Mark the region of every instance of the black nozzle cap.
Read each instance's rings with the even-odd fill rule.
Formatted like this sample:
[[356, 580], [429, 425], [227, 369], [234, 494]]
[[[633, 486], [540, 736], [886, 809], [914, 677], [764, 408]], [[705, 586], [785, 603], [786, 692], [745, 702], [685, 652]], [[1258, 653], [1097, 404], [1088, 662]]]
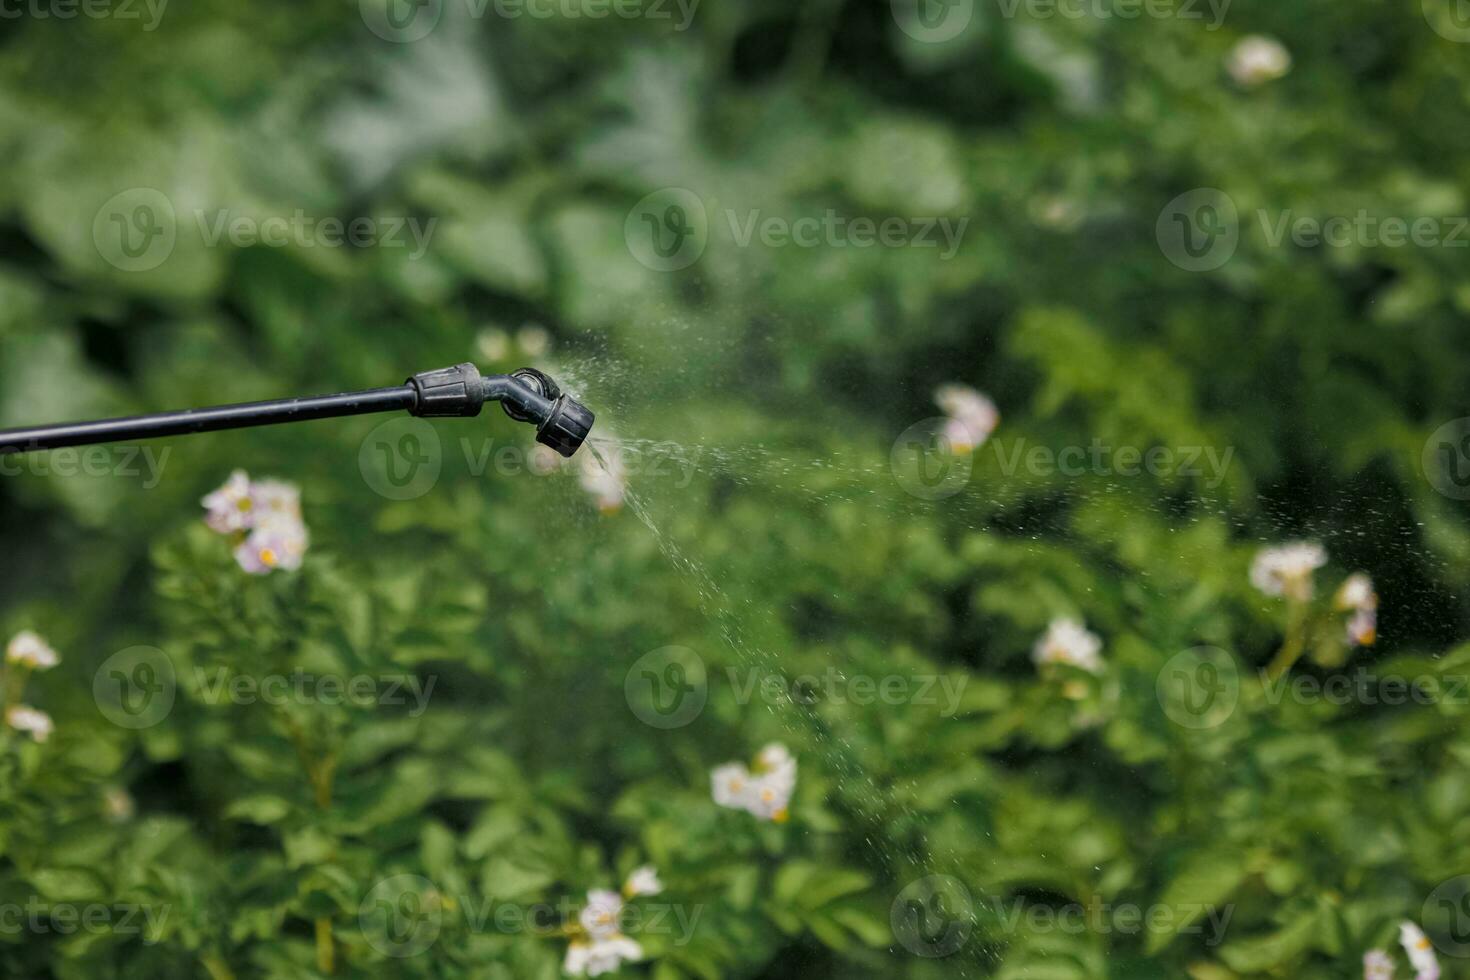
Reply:
[[473, 363], [463, 363], [453, 367], [420, 373], [407, 380], [417, 391], [417, 402], [410, 410], [413, 415], [420, 417], [472, 417], [479, 414], [485, 399], [480, 373]]
[[537, 441], [550, 447], [564, 457], [572, 457], [585, 441], [595, 421], [594, 413], [578, 402], [563, 393], [557, 397], [548, 416], [538, 427]]

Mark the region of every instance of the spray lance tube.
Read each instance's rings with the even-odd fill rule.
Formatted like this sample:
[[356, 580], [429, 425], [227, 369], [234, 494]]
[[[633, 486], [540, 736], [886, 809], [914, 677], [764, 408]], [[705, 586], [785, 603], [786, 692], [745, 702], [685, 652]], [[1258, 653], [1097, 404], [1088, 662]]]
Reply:
[[416, 374], [401, 386], [338, 394], [221, 406], [115, 419], [0, 430], [0, 455], [121, 441], [127, 441], [325, 418], [402, 410], [423, 418], [477, 416], [486, 401], [499, 401], [510, 418], [537, 426], [537, 441], [570, 458], [584, 442], [594, 422], [594, 413], [566, 394], [545, 373], [527, 367], [506, 375], [482, 377], [474, 364], [464, 363], [453, 367]]

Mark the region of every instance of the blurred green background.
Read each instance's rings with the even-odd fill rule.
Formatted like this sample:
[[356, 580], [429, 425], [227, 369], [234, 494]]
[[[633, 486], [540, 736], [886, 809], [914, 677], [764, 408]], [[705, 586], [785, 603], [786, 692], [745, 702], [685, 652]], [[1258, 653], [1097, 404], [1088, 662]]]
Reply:
[[[92, 458], [10, 457], [0, 484], [0, 627], [41, 631], [63, 658], [24, 690], [57, 726], [44, 745], [10, 732], [0, 751], [0, 909], [108, 908], [98, 929], [0, 925], [0, 974], [17, 977], [556, 977], [567, 945], [555, 914], [533, 930], [465, 914], [571, 900], [653, 862], [692, 930], [642, 929], [645, 961], [623, 972], [658, 977], [1322, 978], [1360, 976], [1366, 949], [1396, 949], [1399, 921], [1422, 922], [1449, 976], [1470, 976], [1467, 698], [1470, 550], [1461, 467], [1470, 467], [1469, 24], [1455, 3], [830, 0], [618, 4], [373, 0], [260, 5], [2, 0], [0, 33], [0, 425], [13, 426], [395, 384], [411, 373], [471, 359], [487, 372], [539, 365], [597, 411], [603, 451], [631, 469], [621, 506], [597, 507], [580, 464], [529, 472], [530, 433], [500, 416], [410, 424], [369, 417], [172, 440]], [[1394, 705], [1378, 695], [1275, 697], [1259, 673], [1307, 614], [1250, 586], [1257, 549], [1295, 538], [1324, 544], [1318, 606], [1350, 571], [1369, 572], [1382, 599], [1376, 646], [1303, 657], [1292, 676], [1436, 678], [1441, 695]], [[302, 571], [246, 577], [197, 504], [236, 468], [299, 485], [312, 544]], [[432, 677], [428, 706], [231, 703], [196, 682], [205, 667], [243, 676]], [[789, 822], [767, 823], [712, 803], [708, 771], [777, 740], [801, 765]], [[165, 651], [178, 676], [172, 708], [134, 729], [101, 708], [110, 657], [139, 644]], [[913, 445], [944, 382], [985, 391], [1002, 415], [991, 441], [967, 458]], [[1162, 682], [1174, 657], [1207, 644], [1235, 663], [1228, 718], [1181, 724]], [[1081, 619], [1102, 639], [1103, 673], [1037, 671], [1031, 647], [1057, 616]], [[667, 675], [669, 645], [692, 650], [702, 710], [661, 728], [637, 686]], [[866, 706], [797, 684], [798, 704], [760, 693], [831, 675], [897, 681], [912, 695]], [[1045, 460], [1092, 447], [1169, 450], [1177, 466], [1060, 471]], [[1167, 910], [1165, 926], [1127, 929], [1122, 907]], [[120, 908], [161, 911], [156, 928], [123, 926]], [[1101, 909], [1080, 929], [1046, 915]], [[413, 458], [429, 468], [411, 487], [396, 476]]]

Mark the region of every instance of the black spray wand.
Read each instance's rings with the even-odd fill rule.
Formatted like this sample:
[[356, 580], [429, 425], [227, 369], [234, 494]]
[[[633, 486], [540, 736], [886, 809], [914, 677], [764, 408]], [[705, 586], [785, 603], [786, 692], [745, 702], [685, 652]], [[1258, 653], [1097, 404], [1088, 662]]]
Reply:
[[505, 375], [482, 377], [474, 365], [468, 363], [415, 375], [401, 386], [346, 393], [221, 406], [114, 419], [0, 430], [0, 455], [73, 446], [136, 440], [334, 417], [403, 410], [419, 417], [474, 417], [486, 401], [498, 401], [512, 419], [537, 425], [537, 440], [566, 457], [572, 456], [585, 440], [595, 420], [592, 412], [562, 391], [550, 377], [529, 367]]

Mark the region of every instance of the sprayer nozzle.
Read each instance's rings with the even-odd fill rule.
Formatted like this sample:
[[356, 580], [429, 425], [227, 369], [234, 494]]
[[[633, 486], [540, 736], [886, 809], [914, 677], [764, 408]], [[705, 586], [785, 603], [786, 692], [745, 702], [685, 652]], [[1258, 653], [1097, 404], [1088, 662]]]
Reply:
[[537, 424], [537, 440], [565, 457], [571, 457], [583, 444], [596, 420], [594, 414], [579, 402], [562, 392], [556, 382], [544, 373], [532, 368], [523, 368], [507, 376], [485, 379], [487, 398], [500, 400], [507, 415], [513, 419]]
[[564, 457], [571, 457], [581, 446], [589, 434], [595, 419], [591, 411], [568, 395], [563, 394], [556, 399], [550, 414], [538, 429], [537, 440], [553, 449]]

